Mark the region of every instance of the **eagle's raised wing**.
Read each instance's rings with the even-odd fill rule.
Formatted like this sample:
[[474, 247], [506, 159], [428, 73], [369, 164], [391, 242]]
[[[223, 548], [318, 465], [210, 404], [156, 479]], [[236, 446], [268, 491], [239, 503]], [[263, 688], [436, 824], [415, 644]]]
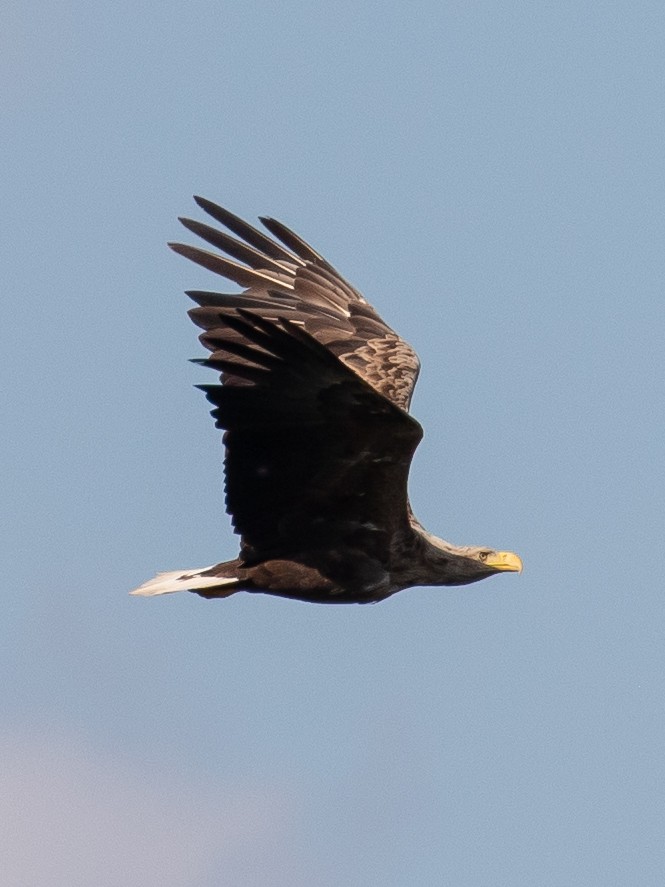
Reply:
[[396, 533], [410, 533], [407, 481], [412, 455], [422, 435], [421, 427], [406, 411], [418, 370], [416, 353], [382, 322], [370, 306], [314, 250], [277, 222], [264, 222], [290, 249], [213, 204], [197, 200], [208, 211], [245, 241], [187, 219], [185, 225], [244, 264], [196, 248], [174, 243], [175, 251], [248, 288], [241, 294], [190, 293], [200, 306], [189, 313], [204, 330], [200, 340], [212, 353], [209, 359], [199, 362], [220, 372], [222, 384], [201, 386], [214, 407], [213, 415], [225, 434], [226, 504], [236, 530], [242, 537], [242, 559], [248, 564], [271, 558], [289, 558], [324, 550], [327, 558], [341, 558], [333, 572], [342, 574], [345, 554], [350, 547], [384, 563], [389, 559], [390, 543]]
[[223, 317], [238, 308], [251, 308], [267, 319], [287, 318], [302, 327], [381, 394], [403, 409], [408, 409], [419, 370], [419, 360], [413, 349], [387, 325], [357, 290], [350, 286], [322, 256], [284, 225], [272, 219], [261, 219], [264, 225], [280, 242], [270, 237], [214, 203], [197, 197], [196, 201], [207, 213], [238, 237], [190, 219], [180, 219], [187, 228], [232, 258], [187, 245], [170, 244], [175, 251], [246, 288], [245, 292], [233, 296], [194, 290], [188, 293], [199, 306], [190, 312], [193, 321], [205, 330], [200, 341], [216, 355], [217, 332], [223, 324]]

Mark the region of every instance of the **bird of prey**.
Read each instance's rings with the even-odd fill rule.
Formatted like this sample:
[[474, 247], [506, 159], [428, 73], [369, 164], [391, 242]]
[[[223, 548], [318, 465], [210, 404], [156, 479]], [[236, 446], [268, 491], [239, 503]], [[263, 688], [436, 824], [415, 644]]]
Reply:
[[519, 572], [523, 565], [516, 554], [487, 547], [453, 545], [427, 532], [412, 513], [406, 489], [410, 464], [423, 430], [408, 411], [419, 370], [419, 359], [411, 347], [385, 323], [371, 305], [323, 257], [289, 228], [272, 218], [260, 218], [269, 235], [212, 202], [196, 196], [196, 204], [227, 231], [183, 217], [181, 223], [217, 251], [176, 243], [169, 244], [174, 251], [244, 288], [239, 294], [188, 291], [196, 306], [189, 313], [210, 356], [197, 362], [220, 373], [220, 384], [200, 385], [212, 405], [217, 427], [224, 430], [226, 507], [241, 541], [238, 558], [212, 566], [161, 573], [131, 593], [148, 596], [186, 590], [208, 598], [224, 598], [242, 590], [319, 603], [375, 603], [411, 586], [463, 586], [501, 572]]

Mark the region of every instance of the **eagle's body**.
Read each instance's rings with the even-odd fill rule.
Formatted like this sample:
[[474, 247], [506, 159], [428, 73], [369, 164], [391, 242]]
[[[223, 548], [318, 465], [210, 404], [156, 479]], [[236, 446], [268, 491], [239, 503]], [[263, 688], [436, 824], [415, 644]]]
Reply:
[[498, 572], [522, 569], [517, 555], [485, 548], [454, 546], [427, 533], [412, 515], [407, 496], [408, 470], [423, 429], [407, 412], [419, 370], [418, 356], [323, 258], [289, 229], [270, 218], [261, 221], [280, 243], [214, 204], [196, 197], [199, 206], [240, 238], [184, 218], [182, 224], [233, 259], [193, 247], [172, 243], [173, 250], [246, 288], [242, 293], [226, 295], [198, 291], [188, 293], [198, 305], [189, 315], [204, 331], [200, 338], [212, 355], [201, 363], [220, 372], [222, 384], [201, 386], [212, 404], [217, 426], [224, 429], [226, 505], [242, 543], [238, 559], [211, 567], [161, 574], [136, 590], [136, 594], [151, 595], [187, 589], [207, 597], [225, 597], [241, 589], [315, 602], [375, 602], [413, 585], [458, 585], [473, 582]]

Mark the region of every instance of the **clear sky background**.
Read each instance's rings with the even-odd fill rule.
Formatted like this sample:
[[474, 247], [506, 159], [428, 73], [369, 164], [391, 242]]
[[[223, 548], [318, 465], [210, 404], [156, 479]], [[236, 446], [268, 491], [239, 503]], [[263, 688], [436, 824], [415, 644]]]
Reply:
[[[239, 2], [24, 2], [5, 12], [0, 60], [2, 87], [2, 432], [0, 439], [3, 580], [0, 810], [3, 883], [15, 887], [236, 887], [344, 887], [426, 885], [461, 887], [661, 886], [665, 869], [665, 654], [663, 418], [664, 395], [665, 11], [662, 2]], [[234, 556], [237, 543], [223, 510], [220, 439], [195, 384], [214, 378], [186, 360], [202, 354], [182, 290], [217, 287], [218, 279], [167, 251], [165, 241], [185, 237], [175, 216], [195, 214], [192, 193], [200, 193], [251, 219], [262, 213], [281, 218], [321, 250], [419, 351], [424, 366], [412, 409], [426, 429], [410, 481], [414, 507], [427, 528], [455, 542], [487, 544], [520, 552], [526, 570], [461, 589], [412, 589], [376, 606], [322, 607], [246, 594], [211, 603], [189, 594], [144, 601], [126, 593], [157, 570], [196, 567]]]

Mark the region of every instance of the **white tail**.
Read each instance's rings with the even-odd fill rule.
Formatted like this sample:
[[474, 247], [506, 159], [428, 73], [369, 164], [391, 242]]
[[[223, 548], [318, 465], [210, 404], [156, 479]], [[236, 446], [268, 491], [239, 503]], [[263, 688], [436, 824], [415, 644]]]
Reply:
[[228, 578], [216, 576], [202, 576], [212, 567], [205, 567], [191, 570], [167, 572], [158, 573], [154, 578], [146, 582], [134, 590], [130, 594], [140, 596], [152, 596], [183, 591], [196, 591], [207, 588], [220, 587], [237, 582], [237, 578]]

